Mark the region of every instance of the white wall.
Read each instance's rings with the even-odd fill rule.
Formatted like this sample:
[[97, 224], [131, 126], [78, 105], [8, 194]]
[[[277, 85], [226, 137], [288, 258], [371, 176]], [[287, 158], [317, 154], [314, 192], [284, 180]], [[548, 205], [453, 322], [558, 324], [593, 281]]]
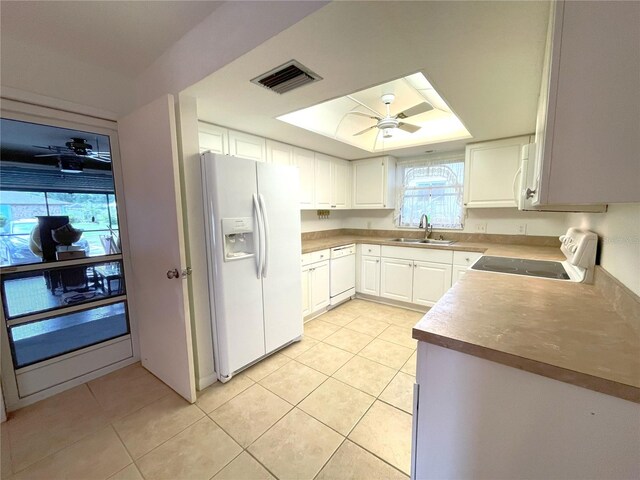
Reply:
[[[518, 234], [520, 225], [526, 225], [526, 235], [560, 236], [567, 230], [567, 214], [551, 212], [521, 212], [514, 209], [468, 209], [464, 229], [464, 233], [478, 233], [477, 225], [486, 225], [486, 233], [493, 234]], [[325, 230], [340, 228], [375, 229], [393, 230], [397, 228], [394, 222], [394, 210], [346, 210], [344, 211], [331, 211], [330, 219], [318, 219], [315, 211], [305, 211], [301, 212], [302, 232]]]
[[619, 280], [636, 294], [640, 296], [640, 203], [634, 204], [617, 204], [609, 205], [608, 213], [600, 214], [569, 214], [568, 223], [573, 226], [590, 229], [599, 234], [601, 244], [600, 265]]
[[16, 40], [3, 34], [1, 47], [0, 82], [3, 88], [3, 96], [7, 94], [4, 88], [8, 87], [85, 106], [94, 107], [115, 114], [108, 116], [114, 118], [128, 111], [133, 103], [135, 96], [135, 85], [134, 80], [105, 69], [98, 65], [83, 63], [42, 46]]
[[329, 230], [345, 228], [345, 221], [353, 212], [336, 210], [331, 211], [328, 219], [319, 219], [316, 210], [301, 210], [301, 233], [309, 232]]

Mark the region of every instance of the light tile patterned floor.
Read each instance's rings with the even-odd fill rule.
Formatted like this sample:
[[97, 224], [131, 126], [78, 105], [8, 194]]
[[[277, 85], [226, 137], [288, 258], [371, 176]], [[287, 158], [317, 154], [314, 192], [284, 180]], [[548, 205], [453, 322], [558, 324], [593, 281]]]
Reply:
[[10, 414], [9, 421], [1, 425], [1, 479], [149, 479], [194, 480], [352, 479], [373, 480], [407, 479], [410, 467], [412, 389], [415, 381], [416, 343], [411, 337], [411, 326], [421, 318], [421, 313], [355, 299], [305, 325], [305, 339], [255, 365], [226, 384], [218, 383], [200, 393], [195, 406], [187, 403], [139, 365], [133, 365]]

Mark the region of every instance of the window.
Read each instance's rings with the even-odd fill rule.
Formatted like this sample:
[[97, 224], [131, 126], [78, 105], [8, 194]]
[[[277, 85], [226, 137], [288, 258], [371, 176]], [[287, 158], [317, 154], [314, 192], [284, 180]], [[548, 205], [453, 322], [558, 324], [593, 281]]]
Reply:
[[418, 227], [422, 214], [427, 214], [430, 222], [434, 228], [448, 229], [463, 229], [463, 194], [464, 172], [464, 153], [444, 155], [414, 162], [398, 163], [399, 192], [399, 199], [396, 214], [398, 227]]

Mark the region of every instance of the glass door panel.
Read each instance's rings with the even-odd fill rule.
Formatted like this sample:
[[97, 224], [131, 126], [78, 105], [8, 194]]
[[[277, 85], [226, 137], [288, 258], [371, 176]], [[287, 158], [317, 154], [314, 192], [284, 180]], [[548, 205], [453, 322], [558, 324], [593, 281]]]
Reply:
[[9, 320], [50, 310], [72, 306], [106, 298], [125, 294], [125, 286], [121, 261], [113, 261], [100, 263], [62, 267], [57, 267], [34, 271], [7, 273], [2, 276], [2, 295], [5, 312], [5, 318]]
[[21, 324], [9, 327], [9, 334], [15, 369], [20, 368], [108, 340], [128, 334], [129, 328], [126, 312], [126, 302], [121, 302], [48, 318], [48, 319]]

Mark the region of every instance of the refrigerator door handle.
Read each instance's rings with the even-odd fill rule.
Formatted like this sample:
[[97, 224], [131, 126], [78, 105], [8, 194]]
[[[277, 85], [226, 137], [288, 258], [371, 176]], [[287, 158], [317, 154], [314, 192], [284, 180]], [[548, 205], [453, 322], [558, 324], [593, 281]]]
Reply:
[[262, 213], [264, 246], [262, 261], [262, 275], [265, 279], [267, 275], [267, 271], [269, 256], [269, 225], [265, 202], [263, 194], [259, 194], [259, 202]]
[[262, 265], [263, 235], [263, 223], [262, 216], [257, 196], [256, 194], [253, 194], [253, 201], [256, 218], [258, 233], [253, 237], [257, 237], [257, 242], [254, 242], [254, 247], [256, 251], [257, 278], [260, 279], [262, 278]]

